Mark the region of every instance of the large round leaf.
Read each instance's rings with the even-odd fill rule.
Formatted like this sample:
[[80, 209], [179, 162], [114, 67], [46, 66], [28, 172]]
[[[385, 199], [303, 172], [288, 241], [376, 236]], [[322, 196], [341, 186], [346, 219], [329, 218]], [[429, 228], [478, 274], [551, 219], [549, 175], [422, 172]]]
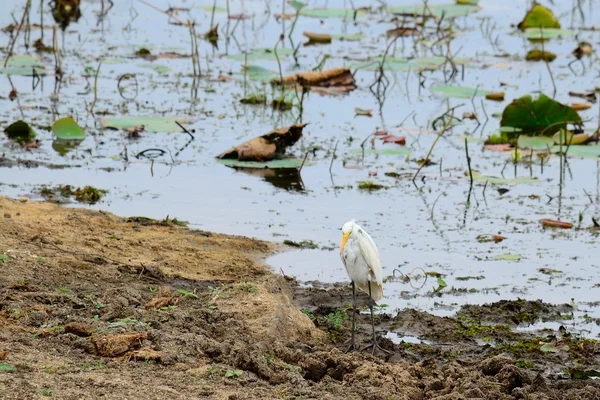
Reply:
[[36, 133], [31, 126], [22, 120], [18, 120], [10, 125], [4, 130], [8, 138], [12, 139], [21, 144], [27, 143], [36, 137]]
[[[546, 136], [551, 136], [558, 131], [565, 128], [567, 124], [582, 124], [582, 119], [573, 108], [562, 104], [540, 93], [538, 99], [533, 100], [531, 95], [527, 95], [515, 100], [504, 109], [500, 125], [504, 127], [520, 128], [524, 133], [542, 134]], [[508, 134], [510, 138], [514, 138], [518, 135], [509, 133]]]
[[387, 7], [388, 13], [397, 14], [419, 16], [432, 14], [439, 19], [443, 14], [445, 18], [451, 18], [465, 16], [470, 14], [479, 10], [478, 5], [466, 5], [453, 3], [443, 4], [430, 4], [425, 8], [423, 3], [417, 3], [417, 4], [394, 6]]
[[3, 67], [4, 64], [4, 60], [0, 61], [0, 72], [9, 75], [18, 75], [29, 76], [34, 75], [33, 70], [39, 75], [45, 75], [46, 73], [45, 66], [43, 61], [35, 57], [27, 55], [15, 55], [9, 59], [6, 67]]
[[57, 139], [64, 140], [83, 140], [85, 137], [85, 133], [83, 130], [72, 117], [67, 117], [56, 120], [52, 126], [52, 131]]
[[431, 91], [443, 97], [454, 98], [471, 98], [475, 96], [481, 96], [485, 95], [490, 92], [480, 88], [474, 88], [457, 86], [447, 85], [435, 85], [430, 87]]
[[104, 128], [122, 129], [135, 128], [143, 125], [145, 131], [157, 133], [172, 132], [178, 132], [182, 130], [175, 122], [188, 123], [191, 121], [186, 117], [171, 117], [149, 116], [122, 116], [120, 117], [109, 117], [101, 119], [100, 123]]

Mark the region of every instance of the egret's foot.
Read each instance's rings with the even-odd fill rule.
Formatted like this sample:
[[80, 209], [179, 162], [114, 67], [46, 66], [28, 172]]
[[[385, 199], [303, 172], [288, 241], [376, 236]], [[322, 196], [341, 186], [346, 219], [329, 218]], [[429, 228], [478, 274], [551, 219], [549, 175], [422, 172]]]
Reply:
[[374, 340], [373, 342], [362, 349], [359, 351], [365, 351], [369, 349], [371, 349], [371, 353], [374, 354], [376, 350], [379, 350], [387, 354], [394, 354], [391, 351], [384, 349], [378, 345], [376, 341]]
[[353, 341], [347, 348], [344, 353], [348, 353], [352, 351], [358, 351], [359, 349], [359, 347]]

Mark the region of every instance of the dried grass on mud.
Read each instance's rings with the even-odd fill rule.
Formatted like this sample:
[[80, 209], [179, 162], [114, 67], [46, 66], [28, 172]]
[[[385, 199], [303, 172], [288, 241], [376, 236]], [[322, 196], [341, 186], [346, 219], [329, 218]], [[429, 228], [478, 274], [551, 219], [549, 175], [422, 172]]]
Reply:
[[[2, 399], [30, 399], [51, 397], [63, 399], [182, 399], [199, 398], [222, 399], [542, 399], [600, 399], [598, 387], [583, 381], [555, 382], [542, 373], [516, 367], [515, 360], [505, 355], [449, 359], [435, 354], [414, 356], [386, 342], [397, 352], [388, 360], [364, 354], [343, 354], [293, 302], [314, 303], [321, 294], [292, 287], [284, 277], [270, 274], [261, 260], [276, 247], [263, 241], [199, 231], [161, 224], [138, 224], [107, 213], [60, 207], [44, 203], [24, 203], [0, 197], [0, 256], [0, 354]], [[361, 317], [362, 327], [369, 321]]]

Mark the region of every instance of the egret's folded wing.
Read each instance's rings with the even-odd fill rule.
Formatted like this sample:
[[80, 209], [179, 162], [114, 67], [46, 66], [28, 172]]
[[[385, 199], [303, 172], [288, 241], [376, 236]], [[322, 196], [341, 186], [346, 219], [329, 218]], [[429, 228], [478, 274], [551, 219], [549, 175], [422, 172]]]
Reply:
[[376, 245], [368, 233], [361, 229], [359, 229], [355, 232], [357, 232], [359, 248], [367, 264], [371, 270], [373, 274], [378, 285], [382, 285], [383, 283], [382, 268], [377, 247]]

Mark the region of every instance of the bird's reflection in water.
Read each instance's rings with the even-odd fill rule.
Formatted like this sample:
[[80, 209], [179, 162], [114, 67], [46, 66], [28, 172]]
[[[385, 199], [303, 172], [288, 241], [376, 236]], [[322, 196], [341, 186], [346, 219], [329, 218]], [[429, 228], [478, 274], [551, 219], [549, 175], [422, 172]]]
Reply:
[[268, 182], [277, 188], [283, 189], [288, 191], [303, 192], [305, 189], [299, 170], [295, 168], [278, 168], [274, 169], [270, 168], [234, 168], [237, 170], [252, 175], [262, 177], [267, 182]]

